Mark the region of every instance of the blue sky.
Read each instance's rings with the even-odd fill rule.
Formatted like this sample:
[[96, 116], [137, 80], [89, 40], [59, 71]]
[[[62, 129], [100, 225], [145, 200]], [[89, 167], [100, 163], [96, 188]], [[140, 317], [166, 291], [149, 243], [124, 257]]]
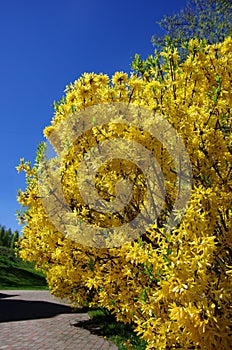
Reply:
[[53, 114], [52, 102], [61, 98], [66, 85], [78, 78], [84, 72], [101, 72], [112, 75], [116, 70], [130, 72], [130, 64], [134, 54], [139, 53], [144, 58], [153, 52], [151, 37], [154, 33], [159, 33], [160, 29], [156, 22], [160, 20], [165, 14], [173, 14], [185, 6], [186, 0], [175, 1], [171, 0], [119, 0], [115, 1], [103, 0], [46, 0], [24, 1], [12, 0], [1, 2], [0, 8], [0, 75], [1, 79], [0, 88], [0, 123], [1, 127], [0, 148], [1, 169], [0, 174], [0, 224], [12, 229], [22, 230], [17, 222], [15, 212], [20, 208], [16, 200], [17, 192], [19, 188], [25, 189], [25, 178], [23, 173], [18, 174], [15, 168], [19, 163], [21, 156], [33, 163], [37, 146], [43, 139], [42, 133], [45, 126], [49, 125]]

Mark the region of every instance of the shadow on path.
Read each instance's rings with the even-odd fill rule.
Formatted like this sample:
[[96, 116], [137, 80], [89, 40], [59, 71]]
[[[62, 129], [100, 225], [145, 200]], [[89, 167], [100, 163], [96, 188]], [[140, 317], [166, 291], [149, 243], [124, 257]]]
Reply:
[[96, 321], [90, 319], [90, 320], [79, 321], [75, 323], [73, 323], [73, 326], [79, 328], [83, 328], [87, 330], [92, 334], [96, 335], [101, 336], [105, 335], [103, 329], [98, 325]]
[[8, 298], [18, 296], [17, 294], [13, 294], [15, 295], [11, 294], [13, 295], [2, 293], [0, 293], [0, 299], [3, 298]]
[[[54, 303], [43, 301], [36, 301], [14, 300], [9, 300], [3, 299], [5, 300], [0, 300], [0, 322], [6, 322], [15, 321], [36, 319], [47, 318], [53, 317], [60, 314], [66, 314], [73, 313], [73, 309], [69, 306], [61, 305]], [[78, 310], [79, 314], [83, 312], [82, 310]], [[6, 296], [0, 296], [0, 298], [6, 298]], [[75, 309], [75, 314], [77, 311]]]

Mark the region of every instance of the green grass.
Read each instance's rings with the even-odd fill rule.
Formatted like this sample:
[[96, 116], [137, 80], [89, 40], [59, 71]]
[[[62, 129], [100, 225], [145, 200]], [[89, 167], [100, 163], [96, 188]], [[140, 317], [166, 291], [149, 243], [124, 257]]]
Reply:
[[[96, 308], [98, 309], [89, 309], [88, 313], [93, 322], [100, 327], [104, 336], [111, 340], [117, 345], [119, 350], [125, 350], [129, 349], [140, 350], [146, 350], [146, 342], [141, 339], [134, 333], [132, 325], [125, 324], [116, 321], [115, 317], [106, 310]], [[125, 344], [129, 341], [130, 347]]]
[[15, 256], [14, 251], [8, 248], [4, 247], [0, 247], [0, 289], [47, 289], [47, 286], [45, 278], [42, 272], [35, 270], [33, 263], [24, 262], [21, 258]]

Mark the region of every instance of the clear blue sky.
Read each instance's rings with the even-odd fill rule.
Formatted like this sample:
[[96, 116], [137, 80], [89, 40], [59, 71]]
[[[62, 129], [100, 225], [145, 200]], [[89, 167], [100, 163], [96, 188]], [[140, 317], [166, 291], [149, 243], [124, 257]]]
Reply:
[[144, 58], [153, 52], [151, 37], [154, 33], [159, 33], [160, 29], [156, 22], [160, 20], [164, 14], [172, 14], [186, 5], [186, 0], [119, 0], [115, 1], [103, 0], [20, 0], [2, 1], [0, 7], [0, 107], [0, 118], [1, 123], [0, 148], [1, 169], [0, 174], [0, 224], [13, 229], [22, 230], [17, 222], [15, 212], [20, 208], [16, 201], [17, 189], [25, 187], [24, 173], [18, 174], [15, 168], [19, 163], [21, 156], [27, 160], [34, 161], [37, 146], [43, 139], [42, 132], [45, 126], [49, 125], [53, 114], [52, 102], [61, 98], [66, 85], [76, 79], [85, 71], [98, 73], [102, 72], [111, 75], [117, 70], [129, 72], [131, 60], [135, 53], [139, 53]]

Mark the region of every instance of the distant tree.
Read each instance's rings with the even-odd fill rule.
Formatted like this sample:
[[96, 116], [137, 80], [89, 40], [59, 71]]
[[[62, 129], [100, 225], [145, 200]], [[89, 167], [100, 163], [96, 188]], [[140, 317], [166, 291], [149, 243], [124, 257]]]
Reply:
[[224, 41], [223, 40], [232, 34], [232, 0], [188, 0], [186, 7], [179, 12], [171, 16], [165, 15], [159, 23], [160, 27], [167, 33], [163, 36], [153, 35], [152, 40], [153, 44], [158, 50], [165, 46], [169, 42], [180, 49], [187, 42], [191, 39], [197, 38], [205, 41], [209, 44], [213, 44]]
[[10, 229], [6, 229], [4, 226], [0, 225], [0, 246], [2, 246], [13, 249], [15, 248], [15, 245], [19, 238], [19, 233], [18, 231], [14, 231], [12, 234], [12, 230], [9, 228]]
[[1, 245], [3, 237], [5, 231], [5, 227], [0, 225], [0, 245]]
[[16, 229], [16, 231], [14, 231], [11, 237], [10, 248], [14, 249], [16, 244], [19, 239], [19, 233]]
[[[152, 39], [155, 49], [155, 55], [149, 55], [144, 61], [139, 54], [135, 55], [131, 65], [132, 70], [134, 74], [143, 76], [149, 80], [154, 77], [154, 70], [161, 66], [163, 58], [159, 53], [166, 50], [171, 50], [173, 53], [177, 49], [180, 61], [182, 61], [188, 56], [189, 48], [188, 44], [191, 39], [197, 39], [201, 46], [203, 47], [209, 44], [216, 44], [225, 40], [228, 36], [232, 36], [232, 0], [188, 0], [185, 8], [171, 16], [165, 15], [162, 20], [158, 23], [165, 33], [163, 36], [153, 35]], [[159, 68], [159, 78], [162, 78], [162, 70]]]
[[0, 233], [0, 245], [3, 246], [8, 247], [9, 245], [10, 240], [9, 238], [9, 234], [10, 232], [3, 226], [1, 226]]

